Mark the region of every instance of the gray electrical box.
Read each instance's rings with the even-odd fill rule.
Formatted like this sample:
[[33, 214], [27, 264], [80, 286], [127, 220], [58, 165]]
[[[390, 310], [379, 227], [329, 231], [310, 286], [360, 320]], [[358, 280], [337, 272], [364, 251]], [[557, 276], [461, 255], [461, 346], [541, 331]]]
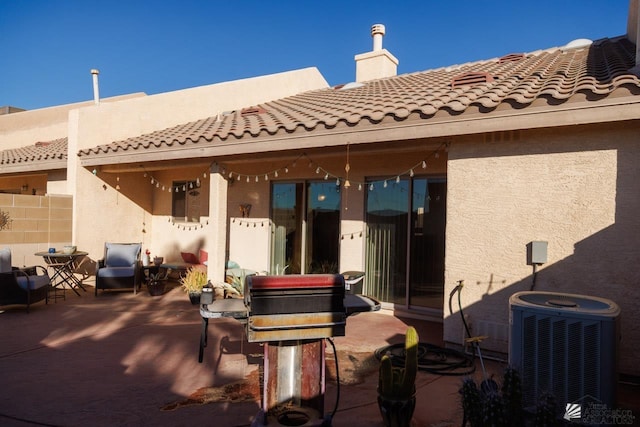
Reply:
[[527, 264], [530, 265], [539, 264], [543, 264], [547, 262], [547, 252], [548, 242], [544, 241], [533, 241], [527, 244]]

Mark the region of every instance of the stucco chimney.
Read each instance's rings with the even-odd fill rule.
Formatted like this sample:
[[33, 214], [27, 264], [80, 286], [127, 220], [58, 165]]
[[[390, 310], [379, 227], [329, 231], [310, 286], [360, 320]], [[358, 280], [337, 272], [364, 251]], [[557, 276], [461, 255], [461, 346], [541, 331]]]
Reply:
[[361, 82], [376, 79], [394, 76], [397, 74], [397, 66], [399, 62], [392, 54], [382, 47], [382, 41], [385, 34], [385, 26], [381, 24], [374, 24], [371, 28], [371, 35], [373, 39], [373, 51], [361, 54], [355, 56], [356, 66], [356, 82]]
[[629, 0], [629, 9], [627, 27], [627, 38], [631, 41], [636, 45], [635, 66], [633, 69], [638, 73], [640, 72], [640, 21], [640, 0]]
[[93, 78], [93, 85], [94, 101], [95, 105], [99, 105], [100, 99], [99, 95], [99, 91], [98, 78], [99, 70], [95, 69], [91, 69], [91, 73]]

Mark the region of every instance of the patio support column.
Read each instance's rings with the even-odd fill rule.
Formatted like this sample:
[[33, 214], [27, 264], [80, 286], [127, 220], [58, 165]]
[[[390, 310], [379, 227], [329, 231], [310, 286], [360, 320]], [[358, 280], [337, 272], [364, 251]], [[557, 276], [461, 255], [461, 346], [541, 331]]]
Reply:
[[208, 269], [207, 273], [209, 278], [212, 282], [224, 281], [225, 275], [226, 241], [227, 231], [227, 182], [221, 172], [221, 168], [215, 162], [210, 169], [209, 210], [210, 217], [209, 222], [209, 226], [210, 230], [207, 237], [208, 243]]

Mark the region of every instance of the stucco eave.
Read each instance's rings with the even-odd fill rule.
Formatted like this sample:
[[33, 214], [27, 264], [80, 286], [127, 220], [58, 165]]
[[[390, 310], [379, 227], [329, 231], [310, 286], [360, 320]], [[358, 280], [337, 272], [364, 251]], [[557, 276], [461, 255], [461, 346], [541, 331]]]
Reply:
[[0, 176], [25, 173], [31, 173], [38, 172], [45, 173], [49, 171], [58, 170], [63, 170], [67, 168], [67, 162], [66, 161], [62, 162], [36, 162], [16, 164], [6, 165], [2, 165], [0, 172]]
[[613, 105], [602, 104], [577, 103], [552, 109], [544, 108], [505, 111], [501, 114], [483, 114], [463, 115], [435, 120], [410, 120], [386, 125], [320, 130], [282, 135], [270, 135], [248, 140], [244, 139], [198, 143], [192, 148], [182, 146], [178, 148], [166, 147], [134, 153], [125, 151], [78, 158], [82, 167], [88, 167], [113, 164], [125, 164], [167, 160], [225, 156], [338, 146], [349, 144], [361, 144], [429, 138], [448, 137], [494, 132], [581, 125], [594, 123], [617, 122], [640, 119], [640, 102], [636, 99], [630, 99], [628, 103], [618, 99]]

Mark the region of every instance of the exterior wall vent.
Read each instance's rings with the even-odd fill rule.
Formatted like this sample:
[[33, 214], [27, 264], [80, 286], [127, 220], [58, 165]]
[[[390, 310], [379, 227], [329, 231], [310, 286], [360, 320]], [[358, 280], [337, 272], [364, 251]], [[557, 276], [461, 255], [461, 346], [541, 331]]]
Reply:
[[247, 107], [249, 108], [242, 109], [241, 112], [241, 116], [244, 116], [254, 114], [261, 114], [266, 113], [265, 109], [261, 107]]
[[522, 53], [512, 53], [514, 54], [509, 54], [499, 58], [498, 63], [512, 62], [516, 62], [521, 60], [525, 58], [525, 55]]
[[479, 83], [490, 83], [494, 81], [493, 76], [486, 72], [469, 72], [453, 77], [451, 83], [451, 87], [454, 88], [461, 86], [478, 84]]

